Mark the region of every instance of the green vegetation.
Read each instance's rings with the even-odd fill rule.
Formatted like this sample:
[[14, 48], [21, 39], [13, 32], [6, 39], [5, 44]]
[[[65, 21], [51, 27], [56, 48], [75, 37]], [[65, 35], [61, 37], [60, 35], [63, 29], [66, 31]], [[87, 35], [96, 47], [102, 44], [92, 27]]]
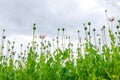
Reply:
[[[84, 43], [82, 43], [79, 30], [77, 31], [78, 35], [78, 45], [76, 51], [77, 52], [73, 52], [72, 47], [75, 45], [71, 43], [70, 36], [66, 38], [65, 38], [65, 31], [64, 27], [63, 29], [58, 29], [57, 37], [53, 40], [53, 44], [49, 41], [47, 42], [44, 38], [46, 37], [43, 35], [40, 36], [41, 42], [40, 44], [36, 42], [35, 43], [36, 26], [34, 23], [33, 27], [33, 39], [32, 43], [28, 43], [27, 50], [19, 52], [17, 61], [13, 59], [13, 58], [16, 52], [14, 50], [14, 46], [15, 42], [7, 42], [7, 52], [10, 53], [10, 56], [5, 56], [3, 55], [4, 47], [5, 34], [5, 30], [3, 30], [2, 40], [1, 45], [0, 68], [0, 80], [120, 80], [120, 22], [118, 19], [118, 24], [116, 28], [116, 32], [112, 31], [112, 25], [109, 24], [109, 22], [112, 24], [114, 20], [113, 18], [108, 20], [108, 16], [107, 18], [109, 27], [108, 28], [108, 34], [105, 26], [103, 26], [101, 30], [101, 34], [96, 34], [96, 29], [91, 30], [91, 24], [92, 23], [88, 22], [88, 25], [83, 24], [85, 32], [85, 38]], [[62, 43], [60, 46], [60, 38], [59, 34], [60, 30], [62, 30]], [[50, 49], [56, 44], [57, 46], [52, 53]], [[68, 47], [65, 47], [65, 39], [66, 39], [68, 43]], [[38, 51], [38, 46], [40, 47], [39, 52]], [[23, 45], [24, 44], [21, 44], [21, 50]], [[107, 15], [107, 10], [106, 12], [105, 10], [106, 14]], [[83, 56], [82, 52], [83, 53], [85, 54]], [[8, 46], [13, 45], [10, 47]], [[109, 36], [106, 35], [109, 34]], [[62, 46], [62, 48], [59, 47]], [[91, 41], [93, 40], [94, 42]]]

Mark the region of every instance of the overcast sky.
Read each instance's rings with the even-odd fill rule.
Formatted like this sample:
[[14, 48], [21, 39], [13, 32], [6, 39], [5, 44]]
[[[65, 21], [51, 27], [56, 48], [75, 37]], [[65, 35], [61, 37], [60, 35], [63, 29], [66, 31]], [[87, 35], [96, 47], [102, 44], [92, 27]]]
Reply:
[[25, 41], [28, 40], [32, 33], [32, 27], [33, 23], [36, 23], [37, 27], [37, 35], [44, 34], [50, 37], [55, 37], [57, 32], [57, 28], [65, 28], [67, 34], [73, 36], [77, 36], [76, 33], [77, 30], [80, 30], [82, 34], [83, 32], [83, 23], [88, 23], [86, 22], [91, 21], [92, 25], [92, 27], [100, 28], [101, 26], [106, 25], [106, 19], [104, 10], [107, 9], [110, 17], [113, 16], [117, 19], [120, 19], [120, 0], [0, 0], [0, 35], [2, 31], [2, 29], [6, 29], [6, 34], [9, 39], [16, 40], [16, 39], [20, 41], [21, 41], [21, 39]]

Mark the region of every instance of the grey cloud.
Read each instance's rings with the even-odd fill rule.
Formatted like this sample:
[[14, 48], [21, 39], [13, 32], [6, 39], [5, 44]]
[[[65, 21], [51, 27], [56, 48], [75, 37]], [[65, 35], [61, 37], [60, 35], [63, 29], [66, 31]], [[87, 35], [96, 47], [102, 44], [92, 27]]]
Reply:
[[60, 26], [60, 28], [65, 27], [68, 34], [72, 34], [76, 32], [77, 30], [78, 29], [83, 30], [82, 24], [85, 22], [90, 21], [94, 22], [93, 25], [93, 26], [97, 25], [101, 26], [100, 25], [105, 22], [101, 19], [104, 19], [104, 10], [102, 16], [102, 12], [98, 13], [99, 10], [102, 6], [103, 11], [105, 7], [106, 8], [110, 8], [108, 6], [114, 7], [114, 5], [117, 10], [119, 7], [116, 3], [117, 0], [114, 2], [111, 0], [104, 2], [101, 0], [97, 7], [96, 7], [91, 10], [86, 11], [79, 8], [79, 4], [78, 1], [80, 0], [63, 0], [65, 1], [57, 0], [0, 0], [0, 11], [1, 9], [0, 18], [0, 23], [1, 27], [0, 29], [4, 28], [8, 29], [7, 30], [8, 35], [18, 33], [20, 34], [31, 35], [32, 30], [32, 26], [34, 22], [36, 23], [37, 27], [37, 34], [41, 34], [41, 33], [50, 35], [51, 36], [55, 36], [57, 31], [56, 31]]

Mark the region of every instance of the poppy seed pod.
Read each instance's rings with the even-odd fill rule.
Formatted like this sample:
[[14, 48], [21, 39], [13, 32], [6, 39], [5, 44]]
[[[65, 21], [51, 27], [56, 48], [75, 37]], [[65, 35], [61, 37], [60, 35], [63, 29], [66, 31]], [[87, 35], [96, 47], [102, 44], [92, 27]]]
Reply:
[[88, 25], [91, 25], [91, 22], [88, 22]]
[[7, 36], [3, 36], [3, 39], [7, 38], [5, 37]]
[[15, 46], [12, 46], [12, 50], [14, 47]]
[[93, 30], [94, 31], [96, 31], [95, 27]]
[[15, 44], [15, 41], [13, 41], [13, 44]]
[[62, 28], [62, 32], [63, 31], [66, 29]]
[[82, 24], [85, 26], [85, 23]]
[[5, 29], [3, 29], [3, 32], [5, 32]]
[[120, 23], [120, 20], [117, 21]]
[[87, 27], [84, 27], [84, 30], [87, 30]]
[[10, 49], [7, 50], [10, 51]]
[[55, 39], [52, 40], [55, 41]]
[[117, 34], [117, 32], [114, 33]]
[[60, 28], [58, 28], [58, 31], [60, 31]]
[[23, 44], [20, 44], [20, 46], [23, 46]]
[[79, 29], [77, 32], [80, 33]]
[[117, 33], [120, 35], [120, 32]]
[[104, 11], [107, 12], [107, 10]]
[[67, 37], [70, 39], [70, 36]]
[[103, 26], [103, 29], [105, 29], [105, 26]]
[[36, 30], [36, 24], [34, 22], [33, 26], [33, 30]]
[[4, 46], [2, 46], [2, 49], [4, 49]]
[[119, 28], [118, 24], [116, 28], [118, 29]]
[[90, 35], [90, 32], [88, 32], [88, 35]]

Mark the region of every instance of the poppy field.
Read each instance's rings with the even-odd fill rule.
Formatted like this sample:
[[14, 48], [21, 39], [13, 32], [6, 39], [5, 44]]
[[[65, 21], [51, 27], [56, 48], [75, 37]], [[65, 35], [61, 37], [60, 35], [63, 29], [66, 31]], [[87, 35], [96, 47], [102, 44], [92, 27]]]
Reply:
[[[120, 80], [120, 20], [118, 20], [116, 26], [112, 25], [115, 19], [114, 17], [109, 18], [107, 12], [107, 10], [105, 10], [106, 17], [108, 25], [101, 28], [100, 33], [97, 33], [96, 28], [91, 29], [91, 22], [86, 23], [88, 24], [83, 24], [84, 31], [84, 35], [85, 39], [82, 39], [80, 35], [80, 30], [76, 31], [78, 38], [76, 44], [77, 42], [76, 49], [74, 46], [76, 45], [71, 41], [71, 37], [65, 35], [65, 28], [58, 28], [56, 37], [50, 41], [46, 40], [46, 36], [45, 35], [41, 35], [38, 37], [42, 40], [39, 42], [36, 41], [36, 31], [37, 29], [36, 24], [33, 24], [32, 40], [26, 47], [24, 51], [23, 47], [24, 43], [20, 45], [20, 49], [21, 48], [19, 53], [16, 53], [16, 51], [14, 51], [14, 46], [15, 42], [11, 42], [8, 40], [6, 40], [5, 32], [5, 28], [2, 33], [0, 56], [0, 80]], [[15, 59], [15, 54], [19, 58]], [[5, 41], [7, 41], [7, 46], [5, 45]], [[7, 56], [3, 54], [6, 52]], [[59, 35], [61, 32], [62, 36]], [[3, 51], [6, 50], [7, 48], [7, 51]]]

